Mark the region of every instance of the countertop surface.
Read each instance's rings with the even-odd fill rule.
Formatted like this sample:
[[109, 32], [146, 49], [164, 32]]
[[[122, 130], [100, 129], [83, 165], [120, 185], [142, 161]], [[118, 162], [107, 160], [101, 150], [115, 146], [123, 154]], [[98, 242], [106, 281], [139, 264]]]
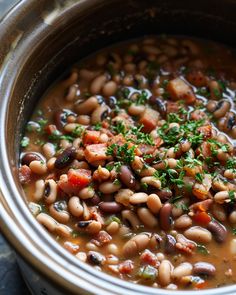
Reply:
[[[1, 224], [0, 227], [0, 295], [29, 295], [30, 293], [27, 288], [23, 280], [16, 262], [16, 257], [14, 252], [8, 244], [4, 238], [1, 233]], [[16, 0], [0, 0], [0, 18], [9, 10], [11, 6], [19, 1]]]

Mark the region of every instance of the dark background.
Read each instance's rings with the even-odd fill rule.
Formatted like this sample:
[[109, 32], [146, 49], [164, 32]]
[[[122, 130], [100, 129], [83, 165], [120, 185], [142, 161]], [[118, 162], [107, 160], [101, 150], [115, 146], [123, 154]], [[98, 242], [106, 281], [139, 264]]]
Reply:
[[[17, 265], [16, 260], [15, 254], [6, 242], [4, 238], [1, 233], [1, 224], [0, 226], [0, 295], [28, 295], [30, 294], [22, 278]], [[0, 0], [0, 18], [7, 13], [8, 10], [17, 2], [20, 0]]]

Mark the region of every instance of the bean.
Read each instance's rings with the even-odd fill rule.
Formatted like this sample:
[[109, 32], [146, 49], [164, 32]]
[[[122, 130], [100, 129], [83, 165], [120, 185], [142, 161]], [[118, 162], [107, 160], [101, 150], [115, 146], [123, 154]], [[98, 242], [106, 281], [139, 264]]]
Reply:
[[[110, 254], [112, 254], [112, 256], [108, 255], [110, 256], [109, 258], [109, 262], [107, 263], [112, 264], [117, 264], [119, 261], [120, 260], [116, 257], [117, 256], [119, 255], [120, 250], [116, 244], [113, 244], [111, 243], [107, 245], [107, 249]], [[107, 259], [108, 261], [108, 256]], [[115, 257], [114, 255], [115, 255], [116, 255]]]
[[76, 196], [74, 196], [70, 198], [68, 204], [68, 208], [72, 215], [76, 217], [79, 217], [83, 215], [84, 208], [83, 207], [80, 202], [80, 199]]
[[27, 205], [29, 205], [29, 208], [31, 212], [34, 216], [36, 216], [40, 213], [41, 209], [41, 206], [39, 204], [32, 202], [31, 202]]
[[141, 183], [144, 183], [148, 185], [153, 186], [158, 189], [162, 188], [161, 187], [161, 183], [160, 180], [159, 180], [152, 176], [147, 176], [142, 178], [141, 179]]
[[171, 275], [173, 266], [172, 265], [169, 260], [163, 260], [160, 265], [159, 268], [158, 279], [161, 286], [167, 286], [171, 281]]
[[99, 191], [100, 191], [105, 194], [109, 194], [114, 193], [120, 189], [121, 187], [122, 186], [118, 183], [110, 182], [111, 181], [107, 181], [99, 185]]
[[187, 276], [192, 274], [193, 267], [192, 264], [188, 263], [189, 262], [186, 262], [182, 263], [175, 268], [172, 273], [172, 278], [176, 280], [180, 280], [182, 277]]
[[236, 173], [232, 172], [235, 170], [231, 169], [226, 169], [224, 172], [224, 177], [229, 178], [227, 179], [232, 179], [236, 178]]
[[101, 75], [97, 77], [91, 82], [90, 88], [90, 92], [93, 94], [99, 94], [101, 91], [103, 87], [106, 82], [107, 79], [105, 75]]
[[129, 225], [134, 229], [136, 229], [140, 226], [140, 222], [135, 213], [130, 210], [123, 210], [121, 214], [124, 221], [128, 221]]
[[128, 113], [133, 116], [138, 116], [142, 114], [145, 110], [145, 106], [141, 105], [131, 104], [128, 108]]
[[159, 55], [161, 52], [162, 51], [158, 48], [154, 46], [148, 45], [146, 45], [142, 47], [142, 51], [148, 54]]
[[47, 162], [47, 166], [48, 170], [52, 171], [52, 169], [53, 171], [55, 167], [54, 167], [56, 159], [56, 157], [54, 157], [50, 158]]
[[92, 198], [95, 194], [95, 192], [93, 188], [91, 187], [87, 187], [83, 188], [82, 190], [80, 190], [79, 194], [78, 194], [81, 199], [88, 199]]
[[118, 203], [114, 202], [103, 202], [99, 203], [99, 209], [105, 213], [114, 214], [121, 212], [122, 208], [122, 205]]
[[99, 106], [92, 112], [91, 117], [91, 123], [94, 125], [101, 122], [107, 118], [109, 113], [109, 109], [107, 105], [102, 105], [100, 106]]
[[116, 202], [123, 204], [124, 206], [128, 206], [130, 203], [130, 197], [134, 194], [132, 190], [128, 189], [120, 189], [116, 195], [115, 194], [115, 198]]
[[213, 100], [209, 100], [207, 104], [207, 110], [210, 112], [214, 112], [216, 110], [217, 102]]
[[36, 202], [40, 201], [43, 197], [44, 196], [45, 184], [44, 180], [40, 179], [41, 180], [37, 180], [35, 183], [35, 190], [33, 196], [34, 201]]
[[94, 206], [98, 205], [101, 201], [100, 197], [95, 193], [95, 194], [90, 200], [89, 198], [89, 203]]
[[[219, 204], [223, 204], [224, 202], [228, 202], [229, 198], [230, 200], [229, 196], [229, 192], [227, 191], [221, 191], [217, 193], [214, 196], [214, 201]], [[234, 199], [236, 199], [236, 195], [234, 192]]]
[[167, 234], [166, 236], [165, 247], [165, 252], [168, 254], [174, 253], [176, 249], [175, 247], [176, 241], [176, 239], [171, 235]]
[[99, 105], [99, 104], [98, 100], [96, 96], [91, 96], [91, 97], [82, 102], [78, 104], [75, 104], [75, 109], [78, 115], [88, 115], [92, 113]]
[[78, 252], [75, 256], [81, 261], [86, 262], [87, 258], [87, 254], [84, 252]]
[[175, 228], [182, 229], [192, 226], [192, 219], [186, 214], [185, 214], [181, 216], [175, 220]]
[[224, 208], [220, 205], [216, 203], [213, 203], [212, 208], [212, 213], [214, 217], [218, 220], [222, 222], [225, 222], [227, 218]]
[[208, 223], [207, 228], [212, 234], [216, 241], [216, 242], [221, 243], [222, 243], [226, 240], [227, 236], [227, 231], [225, 227], [222, 224], [215, 220], [213, 220]]
[[236, 254], [236, 239], [232, 239], [230, 242], [230, 253], [235, 256]]
[[21, 164], [23, 165], [25, 165], [29, 166], [32, 161], [43, 161], [43, 156], [42, 158], [39, 154], [31, 152], [27, 152], [29, 153], [25, 153], [21, 159]]
[[172, 195], [172, 191], [169, 189], [162, 189], [158, 191], [157, 194], [162, 201], [167, 201]]
[[97, 170], [94, 171], [93, 178], [99, 181], [106, 180], [110, 177], [110, 171], [107, 169], [103, 167], [99, 166]]
[[40, 224], [41, 224], [45, 227], [51, 232], [54, 232], [55, 231], [58, 224], [55, 219], [52, 218], [52, 217], [45, 213], [40, 213], [36, 218]]
[[70, 238], [71, 236], [72, 231], [71, 228], [63, 224], [58, 224], [56, 228], [56, 230], [55, 230], [58, 235], [63, 237], [66, 238]]
[[144, 225], [148, 227], [153, 228], [157, 226], [158, 224], [158, 222], [154, 215], [152, 214], [148, 208], [144, 208], [145, 207], [141, 208], [138, 208], [137, 213], [138, 216]]
[[110, 81], [108, 82], [104, 85], [102, 89], [103, 95], [108, 97], [114, 95], [116, 93], [117, 89], [117, 85], [114, 81]]
[[[61, 139], [60, 141], [60, 145], [59, 143], [60, 148], [64, 150], [72, 146], [72, 144], [68, 141], [70, 140], [65, 139]], [[68, 127], [70, 125], [77, 125], [73, 123], [69, 124], [67, 124], [66, 127]]]
[[42, 148], [43, 150], [43, 152], [46, 158], [48, 159], [52, 158], [55, 154], [55, 146], [51, 143], [47, 142], [49, 143], [44, 144]]
[[155, 214], [159, 213], [160, 209], [161, 209], [162, 205], [161, 201], [158, 195], [154, 194], [150, 194], [147, 199], [147, 205], [151, 212]]
[[68, 223], [70, 216], [68, 212], [67, 211], [67, 205], [65, 201], [59, 201], [52, 204], [50, 205], [49, 209], [50, 215], [54, 218], [59, 222], [64, 224]]
[[43, 162], [36, 160], [34, 160], [30, 162], [29, 167], [33, 173], [40, 175], [46, 174], [47, 172], [47, 165]]
[[229, 222], [233, 224], [236, 224], [236, 210], [235, 210], [231, 212], [229, 216]]
[[118, 222], [114, 221], [113, 221], [106, 227], [106, 231], [110, 234], [112, 235], [118, 232], [119, 228], [120, 227]]
[[143, 203], [146, 203], [147, 201], [148, 195], [146, 193], [142, 192], [137, 192], [139, 193], [134, 193], [131, 197], [130, 195], [129, 202], [134, 205], [135, 205]]
[[76, 149], [73, 147], [68, 147], [70, 148], [66, 148], [57, 158], [54, 164], [55, 168], [58, 169], [62, 169], [66, 167], [75, 159], [76, 155]]
[[136, 186], [136, 182], [135, 177], [131, 171], [128, 167], [129, 166], [123, 165], [120, 168], [119, 177], [122, 183], [126, 186], [131, 189], [134, 189]]
[[55, 202], [57, 197], [57, 183], [52, 179], [50, 179], [45, 181], [45, 186], [44, 195], [45, 201], [47, 204], [51, 204]]
[[100, 222], [98, 221], [92, 220], [88, 225], [86, 229], [86, 231], [90, 234], [95, 234], [99, 233], [102, 228], [102, 226]]
[[222, 117], [229, 111], [230, 107], [230, 103], [227, 101], [222, 100], [218, 102], [216, 106], [216, 109], [213, 114], [214, 117], [219, 119], [220, 118]]
[[212, 236], [211, 232], [206, 229], [199, 226], [193, 226], [185, 231], [184, 234], [188, 239], [201, 243], [208, 243], [212, 240]]
[[212, 264], [204, 262], [198, 262], [193, 265], [193, 274], [196, 275], [201, 275], [214, 276], [216, 271], [215, 267]]
[[199, 49], [197, 45], [192, 41], [188, 39], [186, 39], [182, 41], [182, 45], [194, 55], [198, 55], [199, 53]]
[[171, 215], [172, 205], [169, 203], [165, 203], [160, 210], [159, 215], [160, 227], [164, 230], [166, 231], [170, 229], [172, 224], [172, 219]]
[[150, 236], [144, 233], [141, 233], [131, 238], [128, 242], [127, 241], [123, 247], [122, 252], [123, 250], [123, 255], [126, 257], [132, 257], [136, 255], [140, 252], [144, 250], [147, 246], [150, 240]]
[[77, 98], [77, 94], [78, 95], [80, 91], [79, 92], [78, 84], [74, 84], [69, 87], [67, 95], [65, 96], [65, 100], [69, 102], [73, 101]]
[[77, 123], [82, 125], [86, 125], [85, 126], [90, 124], [90, 116], [86, 115], [79, 115], [76, 120]]
[[105, 260], [105, 257], [101, 254], [97, 252], [93, 251], [89, 251], [87, 255], [87, 259], [90, 264], [95, 265], [100, 265], [104, 264]]

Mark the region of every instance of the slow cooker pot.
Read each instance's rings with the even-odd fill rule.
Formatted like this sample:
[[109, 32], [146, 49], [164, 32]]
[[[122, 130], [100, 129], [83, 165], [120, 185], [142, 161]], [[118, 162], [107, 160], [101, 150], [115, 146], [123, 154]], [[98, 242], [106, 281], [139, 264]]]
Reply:
[[[208, 38], [234, 46], [236, 31], [236, 0], [200, 0], [196, 1], [146, 0], [49, 0], [21, 0], [3, 20], [0, 25], [0, 162], [0, 207], [1, 227], [5, 235], [18, 254], [19, 263], [26, 281], [34, 294], [167, 294], [195, 294], [195, 291], [170, 291], [137, 285], [120, 280], [95, 270], [90, 266], [81, 262], [63, 249], [50, 236], [37, 222], [31, 214], [27, 206], [22, 188], [18, 180], [17, 168], [19, 159], [19, 143], [24, 126], [37, 102], [40, 97], [54, 80], [63, 73], [75, 62], [84, 56], [111, 43], [148, 34], [180, 34]], [[236, 285], [208, 290], [198, 291], [198, 295], [209, 294], [236, 294]]]

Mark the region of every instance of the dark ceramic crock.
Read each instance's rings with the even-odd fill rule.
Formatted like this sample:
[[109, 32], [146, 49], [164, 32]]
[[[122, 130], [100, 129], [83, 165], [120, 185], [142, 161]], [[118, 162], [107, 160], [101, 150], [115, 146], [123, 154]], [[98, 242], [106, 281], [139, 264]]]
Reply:
[[[195, 291], [172, 291], [150, 288], [129, 283], [97, 271], [90, 266], [83, 263], [61, 248], [36, 221], [27, 208], [23, 192], [18, 180], [17, 171], [19, 156], [19, 142], [23, 128], [38, 100], [50, 84], [76, 61], [88, 54], [111, 43], [148, 34], [161, 34], [165, 33], [182, 34], [207, 38], [226, 43], [234, 47], [236, 31], [236, 1], [230, 0], [201, 0], [195, 1], [145, 0], [57, 0], [23, 0], [11, 10], [0, 25], [0, 168], [0, 205], [1, 227], [5, 235], [18, 254], [19, 263], [25, 278], [32, 291], [36, 294], [128, 294], [195, 294]], [[209, 294], [236, 294], [236, 286], [230, 286], [210, 290], [198, 291], [198, 295]]]

